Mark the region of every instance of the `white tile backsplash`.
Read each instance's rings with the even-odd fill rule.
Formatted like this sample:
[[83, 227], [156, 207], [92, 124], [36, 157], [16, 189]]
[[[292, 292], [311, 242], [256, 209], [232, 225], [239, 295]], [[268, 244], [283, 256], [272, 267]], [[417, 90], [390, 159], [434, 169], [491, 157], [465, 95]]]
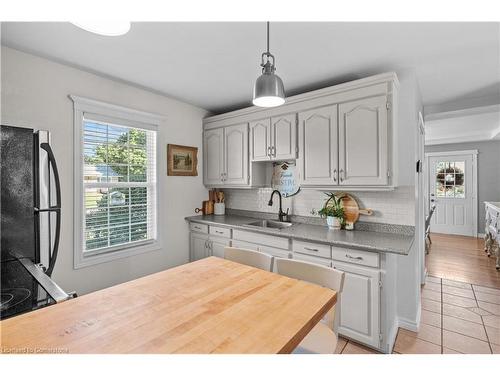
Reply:
[[[359, 221], [406, 225], [415, 225], [415, 190], [414, 186], [401, 186], [392, 191], [349, 192], [357, 201], [361, 208], [369, 208], [374, 211], [372, 216], [360, 215]], [[278, 197], [274, 196], [274, 203], [272, 207], [268, 206], [268, 202], [273, 188], [259, 188], [257, 189], [225, 189], [226, 201], [226, 207], [233, 209], [256, 211], [271, 213], [277, 213], [278, 209]], [[323, 205], [326, 199], [324, 192], [315, 190], [305, 189], [300, 191], [297, 195], [287, 198], [283, 198], [283, 210], [289, 209], [290, 214], [302, 216], [314, 216], [312, 210], [318, 211]]]

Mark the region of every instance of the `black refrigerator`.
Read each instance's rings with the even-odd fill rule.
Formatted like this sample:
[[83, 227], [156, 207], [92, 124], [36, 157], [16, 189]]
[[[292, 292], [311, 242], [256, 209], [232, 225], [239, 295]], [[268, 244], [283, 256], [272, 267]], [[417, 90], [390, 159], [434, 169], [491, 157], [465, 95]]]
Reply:
[[0, 129], [0, 191], [1, 195], [0, 208], [1, 215], [0, 226], [0, 259], [1, 265], [0, 274], [1, 284], [0, 319], [4, 319], [69, 299], [71, 296], [67, 294], [50, 278], [55, 267], [58, 254], [61, 222], [61, 193], [59, 177], [56, 161], [50, 143], [50, 134], [46, 131], [2, 125]]

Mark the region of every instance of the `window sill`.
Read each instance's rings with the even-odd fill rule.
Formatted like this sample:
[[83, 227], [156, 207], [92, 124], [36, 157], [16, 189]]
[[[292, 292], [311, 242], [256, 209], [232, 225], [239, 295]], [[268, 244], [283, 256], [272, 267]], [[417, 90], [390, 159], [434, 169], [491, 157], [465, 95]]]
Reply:
[[114, 251], [110, 251], [90, 253], [86, 254], [80, 251], [79, 257], [74, 259], [74, 269], [79, 269], [99, 264], [113, 261], [124, 258], [130, 257], [149, 252], [161, 250], [161, 247], [159, 241], [155, 240], [133, 246], [117, 249]]

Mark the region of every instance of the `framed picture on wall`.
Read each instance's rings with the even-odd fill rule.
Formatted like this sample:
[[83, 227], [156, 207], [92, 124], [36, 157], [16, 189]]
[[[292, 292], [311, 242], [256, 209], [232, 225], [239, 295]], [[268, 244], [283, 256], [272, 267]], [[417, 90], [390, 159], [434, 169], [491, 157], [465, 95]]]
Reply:
[[198, 176], [197, 167], [197, 158], [198, 148], [196, 147], [185, 146], [172, 144], [167, 144], [167, 176]]

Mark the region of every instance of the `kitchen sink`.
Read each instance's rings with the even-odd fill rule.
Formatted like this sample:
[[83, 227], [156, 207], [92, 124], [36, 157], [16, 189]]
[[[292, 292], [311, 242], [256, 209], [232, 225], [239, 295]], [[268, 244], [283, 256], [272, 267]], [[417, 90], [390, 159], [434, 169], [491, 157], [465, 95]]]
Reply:
[[245, 226], [262, 228], [271, 229], [283, 229], [289, 227], [293, 225], [293, 223], [289, 222], [283, 222], [271, 220], [260, 220], [245, 225]]

